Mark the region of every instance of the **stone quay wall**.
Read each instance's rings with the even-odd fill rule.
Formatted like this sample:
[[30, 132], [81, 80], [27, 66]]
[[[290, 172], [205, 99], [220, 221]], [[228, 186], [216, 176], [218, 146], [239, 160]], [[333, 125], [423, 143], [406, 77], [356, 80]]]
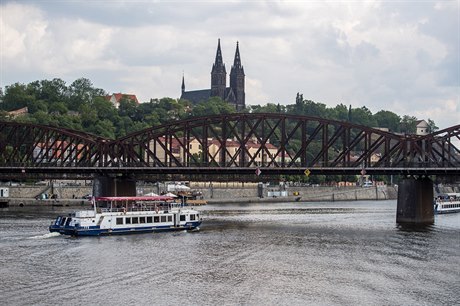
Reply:
[[[262, 187], [255, 183], [225, 184], [216, 183], [212, 184], [201, 184], [191, 185], [192, 190], [201, 192], [201, 197], [209, 203], [265, 202], [296, 201], [305, 202], [375, 200], [397, 199], [397, 189], [392, 186], [354, 187], [326, 187], [320, 186], [316, 187], [308, 186], [264, 186]], [[60, 186], [56, 187], [48, 186], [9, 186], [9, 193], [10, 204], [37, 205], [55, 205], [58, 203], [61, 205], [83, 205], [82, 196], [92, 193], [92, 186]], [[164, 190], [160, 187], [144, 186], [140, 185], [137, 189], [143, 193], [155, 192], [160, 193]], [[49, 198], [43, 199], [42, 194], [47, 194]], [[50, 199], [54, 193], [58, 197], [55, 199]]]

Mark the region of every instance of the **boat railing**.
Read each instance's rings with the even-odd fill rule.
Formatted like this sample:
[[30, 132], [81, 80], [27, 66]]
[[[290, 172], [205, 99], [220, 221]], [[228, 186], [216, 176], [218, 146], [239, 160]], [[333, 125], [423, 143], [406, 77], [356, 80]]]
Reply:
[[154, 211], [158, 212], [163, 211], [169, 211], [179, 209], [184, 206], [180, 203], [161, 203], [151, 204], [137, 203], [126, 206], [120, 207], [98, 207], [98, 212], [133, 212]]

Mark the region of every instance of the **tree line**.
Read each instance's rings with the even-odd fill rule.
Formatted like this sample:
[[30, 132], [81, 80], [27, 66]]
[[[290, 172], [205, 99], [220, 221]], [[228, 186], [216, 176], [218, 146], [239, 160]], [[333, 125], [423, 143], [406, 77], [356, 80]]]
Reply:
[[[212, 97], [195, 105], [188, 101], [166, 97], [158, 99], [152, 99], [138, 104], [125, 95], [121, 100], [118, 108], [105, 98], [107, 92], [103, 89], [95, 87], [89, 79], [83, 78], [77, 79], [69, 85], [61, 79], [35, 81], [27, 84], [17, 83], [5, 87], [4, 91], [0, 92], [0, 119], [63, 127], [78, 130], [113, 139], [135, 131], [173, 121], [192, 117], [234, 113], [235, 109], [229, 104], [217, 97]], [[253, 113], [260, 112], [294, 114], [319, 117], [334, 120], [345, 121], [370, 127], [388, 128], [391, 132], [402, 133], [415, 133], [417, 120], [415, 116], [406, 115], [402, 116], [387, 110], [381, 110], [374, 114], [365, 106], [355, 108], [341, 104], [329, 108], [326, 104], [305, 99], [298, 92], [294, 103], [285, 105], [270, 103], [263, 105], [250, 105], [243, 111]], [[20, 109], [28, 107], [28, 115], [13, 118], [8, 115], [9, 111]], [[434, 131], [438, 128], [432, 120], [428, 119], [431, 130]]]
[[[194, 105], [190, 101], [166, 97], [158, 99], [152, 99], [139, 104], [124, 95], [119, 104], [118, 108], [105, 97], [109, 94], [103, 89], [96, 88], [89, 79], [83, 78], [77, 79], [68, 86], [64, 80], [56, 79], [36, 81], [27, 84], [17, 83], [5, 87], [5, 91], [0, 91], [0, 120], [12, 120], [20, 122], [55, 126], [82, 131], [107, 138], [114, 139], [136, 131], [174, 121], [193, 117], [223, 114], [230, 114], [236, 112], [234, 107], [218, 97], [213, 97]], [[255, 113], [259, 112], [293, 114], [317, 117], [341, 121], [345, 121], [370, 127], [388, 128], [391, 132], [402, 133], [415, 133], [418, 119], [414, 116], [406, 115], [401, 116], [388, 110], [381, 110], [374, 114], [365, 106], [357, 108], [340, 104], [330, 108], [326, 104], [305, 99], [302, 94], [297, 93], [295, 103], [284, 105], [273, 103], [268, 103], [264, 105], [248, 105], [244, 112]], [[27, 114], [13, 117], [8, 112], [20, 109], [25, 107], [29, 110]], [[310, 182], [321, 183], [328, 180], [320, 176], [311, 177]], [[427, 120], [432, 131], [438, 129], [432, 119]], [[297, 179], [304, 181], [306, 177]]]

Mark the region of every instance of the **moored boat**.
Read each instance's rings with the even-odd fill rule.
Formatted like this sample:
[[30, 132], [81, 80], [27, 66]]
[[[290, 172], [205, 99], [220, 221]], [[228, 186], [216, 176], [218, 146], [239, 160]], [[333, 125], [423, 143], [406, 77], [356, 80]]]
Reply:
[[447, 193], [445, 194], [440, 195], [435, 199], [434, 204], [434, 210], [435, 214], [453, 213], [460, 212], [460, 193]]
[[58, 232], [65, 235], [80, 236], [92, 236], [122, 234], [145, 233], [179, 230], [186, 230], [197, 229], [202, 221], [199, 212], [189, 206], [185, 206], [181, 203], [174, 202], [172, 197], [162, 196], [145, 196], [143, 197], [98, 197], [91, 200], [93, 207], [91, 210], [85, 210], [77, 211], [66, 216], [58, 216], [51, 224], [49, 228], [50, 232]]

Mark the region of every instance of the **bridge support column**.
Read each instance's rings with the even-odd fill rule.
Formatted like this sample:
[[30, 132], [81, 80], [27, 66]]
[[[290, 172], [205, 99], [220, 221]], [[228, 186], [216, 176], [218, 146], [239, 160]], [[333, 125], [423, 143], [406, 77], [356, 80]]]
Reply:
[[434, 223], [433, 192], [433, 182], [428, 178], [406, 178], [401, 181], [398, 188], [397, 210], [396, 223], [417, 224], [430, 224]]
[[136, 182], [134, 179], [126, 177], [117, 177], [99, 176], [94, 178], [93, 185], [93, 195], [97, 197], [104, 196], [136, 196]]

